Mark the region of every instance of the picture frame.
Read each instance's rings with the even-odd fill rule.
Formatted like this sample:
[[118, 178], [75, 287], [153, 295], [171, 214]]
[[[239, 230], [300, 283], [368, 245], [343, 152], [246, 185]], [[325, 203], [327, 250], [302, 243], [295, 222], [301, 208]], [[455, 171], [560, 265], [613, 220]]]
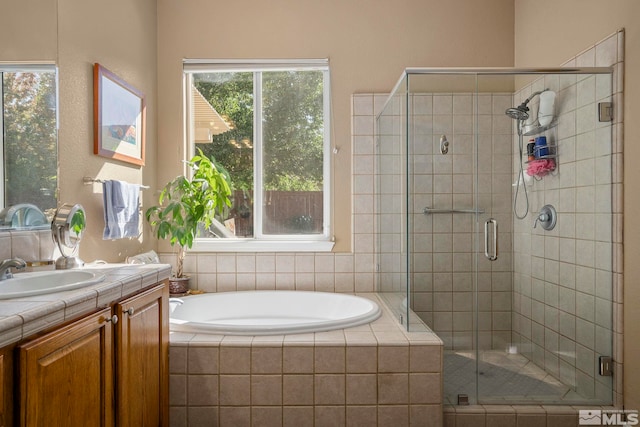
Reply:
[[144, 94], [99, 64], [94, 63], [94, 154], [140, 166], [144, 166], [145, 160], [146, 107]]

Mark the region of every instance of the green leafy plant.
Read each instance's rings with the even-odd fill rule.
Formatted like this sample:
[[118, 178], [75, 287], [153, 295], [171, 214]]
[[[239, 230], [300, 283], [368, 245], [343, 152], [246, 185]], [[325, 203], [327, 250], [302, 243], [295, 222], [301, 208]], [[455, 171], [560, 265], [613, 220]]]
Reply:
[[200, 226], [207, 230], [211, 225], [216, 213], [221, 213], [231, 205], [230, 197], [231, 193], [229, 173], [206, 156], [198, 148], [198, 153], [188, 163], [193, 172], [191, 179], [180, 175], [165, 185], [159, 197], [159, 205], [148, 208], [144, 215], [159, 239], [168, 239], [172, 246], [176, 244], [180, 246], [177, 258], [175, 277], [179, 278], [183, 277], [183, 265], [187, 247], [191, 248], [196, 237]]
[[78, 236], [83, 232], [86, 226], [86, 220], [84, 210], [76, 210], [71, 219], [70, 224], [70, 230], [74, 232]]

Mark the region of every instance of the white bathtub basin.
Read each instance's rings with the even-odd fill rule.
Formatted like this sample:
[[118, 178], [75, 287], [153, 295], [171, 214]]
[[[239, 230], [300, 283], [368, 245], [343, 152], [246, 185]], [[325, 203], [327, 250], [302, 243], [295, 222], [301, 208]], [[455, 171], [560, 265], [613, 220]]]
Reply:
[[58, 270], [56, 271], [36, 272], [15, 274], [13, 278], [0, 281], [0, 299], [6, 299], [38, 295], [64, 291], [76, 289], [101, 282], [105, 278], [104, 274], [95, 272], [76, 270]]
[[247, 291], [237, 292], [214, 293], [191, 296], [179, 299], [172, 299], [170, 321], [171, 331], [233, 335], [267, 335], [318, 332], [350, 327], [368, 323], [378, 318], [382, 312], [375, 301], [352, 295], [333, 293], [297, 291]]

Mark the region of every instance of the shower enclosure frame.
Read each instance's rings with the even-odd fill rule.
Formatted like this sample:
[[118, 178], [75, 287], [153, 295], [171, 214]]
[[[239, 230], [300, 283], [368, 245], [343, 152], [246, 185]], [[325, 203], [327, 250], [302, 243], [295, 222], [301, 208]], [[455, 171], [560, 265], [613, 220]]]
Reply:
[[[406, 68], [376, 117], [376, 175], [377, 235], [376, 250], [377, 290], [393, 308], [399, 321], [406, 325], [408, 331], [417, 330], [426, 326], [414, 313], [412, 297], [413, 245], [411, 237], [415, 231], [412, 219], [416, 211], [411, 195], [413, 172], [411, 148], [413, 133], [412, 115], [413, 111], [411, 78], [425, 75], [442, 76], [470, 76], [475, 79], [475, 90], [473, 134], [474, 165], [473, 204], [469, 209], [455, 208], [473, 216], [474, 224], [472, 233], [473, 269], [473, 322], [475, 326], [472, 339], [472, 348], [475, 353], [476, 372], [480, 371], [478, 364], [480, 359], [478, 293], [478, 257], [481, 239], [478, 220], [482, 212], [478, 202], [478, 158], [479, 146], [478, 119], [478, 80], [485, 76], [529, 77], [534, 79], [550, 75], [590, 75], [613, 75], [614, 67], [562, 67], [540, 68], [485, 67], [477, 68], [455, 67], [451, 68]], [[380, 140], [393, 134], [400, 143], [398, 147], [384, 147]], [[616, 323], [611, 321], [611, 346], [613, 354], [619, 334], [615, 332]], [[591, 403], [612, 404], [613, 398], [589, 400], [570, 403]], [[475, 400], [483, 404], [479, 388], [480, 381], [475, 378]], [[612, 252], [611, 258], [613, 266], [621, 254], [613, 251], [613, 238], [611, 242]], [[401, 206], [399, 218], [393, 218], [392, 205]], [[387, 178], [397, 173], [402, 177], [390, 185]], [[385, 112], [390, 110], [393, 123], [385, 122]], [[513, 282], [514, 270], [512, 257], [511, 262], [511, 274]], [[612, 87], [609, 96], [613, 102], [614, 92]], [[387, 281], [392, 281], [389, 289], [384, 288]], [[612, 217], [616, 208], [612, 206], [609, 213]], [[390, 265], [394, 265], [392, 271], [387, 271]], [[513, 105], [519, 104], [514, 98]], [[558, 168], [562, 168], [560, 159]], [[612, 266], [611, 275], [615, 272]], [[391, 252], [392, 257], [386, 257]]]

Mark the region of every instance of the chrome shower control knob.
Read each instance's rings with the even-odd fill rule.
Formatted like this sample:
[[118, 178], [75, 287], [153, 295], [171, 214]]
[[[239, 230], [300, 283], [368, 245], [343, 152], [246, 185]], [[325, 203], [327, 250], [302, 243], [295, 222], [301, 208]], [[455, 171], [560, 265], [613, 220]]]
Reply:
[[555, 227], [557, 219], [557, 213], [555, 209], [552, 205], [545, 205], [541, 209], [534, 222], [533, 228], [537, 228], [536, 227], [539, 222], [541, 226], [544, 230], [551, 230]]

